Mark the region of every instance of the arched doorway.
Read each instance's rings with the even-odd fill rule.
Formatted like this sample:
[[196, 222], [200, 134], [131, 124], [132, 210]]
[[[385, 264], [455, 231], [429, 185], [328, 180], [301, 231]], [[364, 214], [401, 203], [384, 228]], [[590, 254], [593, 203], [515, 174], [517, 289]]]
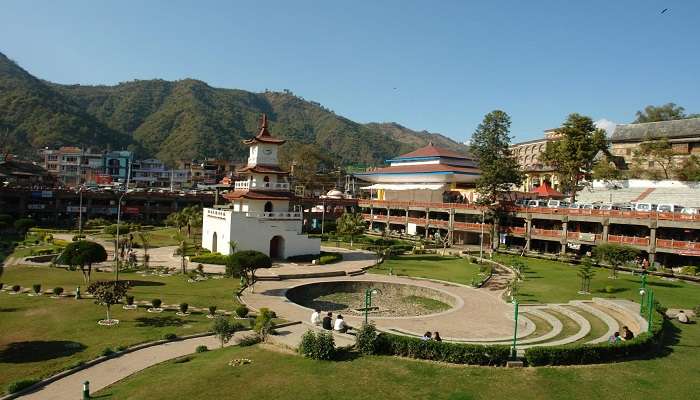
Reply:
[[284, 238], [278, 235], [273, 237], [270, 241], [270, 253], [269, 251], [270, 258], [276, 259], [280, 259], [284, 258]]
[[264, 212], [272, 212], [273, 210], [273, 206], [271, 202], [269, 201], [265, 203], [264, 208]]
[[217, 251], [217, 234], [215, 231], [212, 236], [212, 253], [216, 253]]

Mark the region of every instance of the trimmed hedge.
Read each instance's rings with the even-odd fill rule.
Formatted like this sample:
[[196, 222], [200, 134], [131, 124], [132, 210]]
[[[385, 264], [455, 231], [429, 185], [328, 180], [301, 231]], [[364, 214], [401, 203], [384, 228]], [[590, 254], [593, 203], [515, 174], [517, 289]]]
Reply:
[[486, 346], [482, 345], [426, 341], [418, 338], [381, 333], [377, 337], [375, 348], [378, 354], [401, 356], [411, 358], [446, 362], [458, 364], [483, 365], [489, 365], [496, 366], [505, 365], [510, 355], [510, 347], [505, 345], [494, 345]]
[[17, 381], [10, 383], [7, 387], [7, 393], [10, 394], [16, 393], [21, 391], [39, 382], [39, 379], [25, 379]]
[[662, 343], [664, 331], [668, 323], [659, 312], [655, 312], [653, 319], [652, 332], [643, 332], [630, 341], [625, 341], [615, 344], [602, 343], [591, 345], [583, 344], [579, 345], [545, 346], [532, 347], [525, 350], [525, 358], [529, 366], [560, 365], [571, 365], [605, 363], [626, 359], [648, 353], [658, 348]]
[[190, 259], [191, 262], [208, 264], [225, 265], [228, 258], [228, 256], [217, 253], [210, 253], [208, 254], [202, 254], [198, 256], [191, 256]]
[[331, 252], [321, 252], [321, 256], [319, 258], [319, 264], [322, 265], [330, 264], [338, 262], [343, 260], [343, 256], [339, 253]]

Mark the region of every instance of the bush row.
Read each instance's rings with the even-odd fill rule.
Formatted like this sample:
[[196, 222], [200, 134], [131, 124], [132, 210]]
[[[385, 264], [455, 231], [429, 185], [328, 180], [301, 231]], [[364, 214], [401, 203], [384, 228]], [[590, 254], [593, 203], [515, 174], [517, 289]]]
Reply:
[[525, 350], [525, 358], [529, 366], [558, 365], [569, 365], [590, 364], [610, 362], [642, 355], [656, 350], [663, 340], [663, 334], [668, 323], [659, 312], [655, 312], [653, 318], [652, 331], [641, 333], [633, 339], [616, 344], [605, 343], [590, 345], [583, 344], [579, 345], [547, 346], [532, 347]]
[[486, 365], [498, 366], [504, 365], [509, 358], [510, 352], [509, 346], [501, 345], [492, 345], [488, 346], [480, 345], [427, 341], [416, 338], [385, 333], [380, 333], [377, 337], [375, 347], [377, 354], [393, 355], [419, 359], [448, 362], [457, 364]]
[[335, 263], [341, 261], [342, 261], [343, 257], [340, 253], [332, 252], [321, 252], [321, 256], [319, 258], [319, 264], [323, 265]]
[[198, 256], [191, 256], [190, 259], [191, 262], [210, 264], [225, 265], [227, 260], [228, 256], [217, 253], [209, 253], [207, 254], [202, 254]]

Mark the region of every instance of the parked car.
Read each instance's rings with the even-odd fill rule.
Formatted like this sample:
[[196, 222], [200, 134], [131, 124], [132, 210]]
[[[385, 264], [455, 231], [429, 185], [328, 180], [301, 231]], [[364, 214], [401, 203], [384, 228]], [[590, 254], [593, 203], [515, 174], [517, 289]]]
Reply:
[[672, 213], [681, 212], [683, 208], [683, 207], [679, 205], [669, 204], [659, 204], [657, 207], [657, 211], [660, 212], [668, 212]]
[[635, 203], [634, 206], [634, 211], [647, 212], [649, 212], [656, 211], [657, 207], [657, 205], [656, 204], [648, 203]]
[[580, 209], [581, 207], [581, 203], [571, 203], [569, 206], [570, 209]]
[[534, 199], [528, 201], [528, 207], [533, 208], [539, 207], [544, 208], [548, 207], [547, 206], [547, 201], [545, 200], [534, 200]]
[[690, 207], [686, 207], [679, 211], [683, 214], [692, 215], [697, 215], [699, 212], [697, 208]]
[[600, 210], [613, 210], [617, 209], [615, 205], [611, 203], [601, 203], [599, 207]]
[[547, 207], [550, 208], [568, 208], [569, 206], [569, 202], [562, 200], [549, 200], [547, 203]]

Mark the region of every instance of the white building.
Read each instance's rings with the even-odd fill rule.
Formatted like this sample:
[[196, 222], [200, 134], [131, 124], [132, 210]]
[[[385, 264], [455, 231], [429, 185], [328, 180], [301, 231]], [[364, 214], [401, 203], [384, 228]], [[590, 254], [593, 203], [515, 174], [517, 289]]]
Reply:
[[223, 207], [204, 208], [202, 245], [205, 249], [223, 254], [229, 254], [232, 241], [236, 243], [236, 250], [256, 250], [264, 253], [275, 259], [282, 259], [294, 256], [320, 253], [320, 238], [310, 238], [302, 232], [302, 214], [300, 210], [291, 210], [289, 201], [293, 197], [287, 177], [288, 173], [279, 168], [277, 148], [286, 141], [274, 137], [267, 131], [267, 118], [263, 114], [260, 132], [253, 138], [243, 142], [250, 147], [248, 163], [245, 167], [236, 171], [245, 179], [235, 182], [234, 190], [223, 195], [231, 203]]

